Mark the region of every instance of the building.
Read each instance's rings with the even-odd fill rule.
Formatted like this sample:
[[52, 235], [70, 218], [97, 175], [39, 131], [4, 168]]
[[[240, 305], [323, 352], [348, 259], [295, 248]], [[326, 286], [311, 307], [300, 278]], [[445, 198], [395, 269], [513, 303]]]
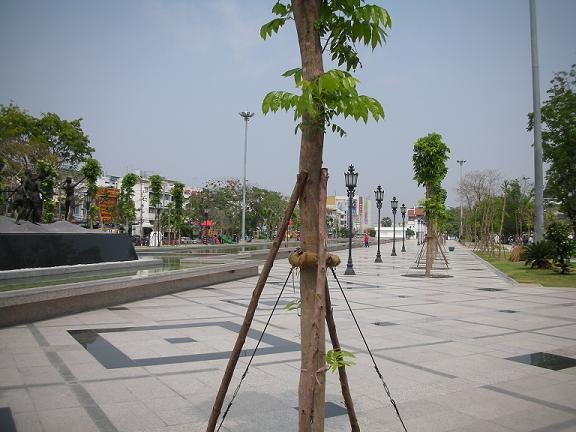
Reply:
[[[137, 170], [133, 172], [140, 177], [140, 182], [135, 185], [133, 198], [136, 211], [135, 221], [132, 228], [132, 232], [137, 235], [146, 236], [151, 233], [155, 225], [157, 210], [150, 205], [151, 200], [150, 193], [150, 186], [149, 177], [155, 173]], [[166, 179], [163, 182], [163, 193], [160, 202], [160, 209], [166, 209], [172, 200], [172, 189], [177, 181]], [[201, 189], [188, 185], [184, 185], [183, 194], [185, 200], [195, 193], [199, 193]]]
[[[346, 229], [348, 225], [348, 220], [349, 198], [346, 196], [329, 195], [327, 198], [327, 214], [329, 234], [338, 235], [341, 229]], [[363, 196], [354, 195], [352, 202], [352, 221], [353, 231], [356, 233], [364, 232], [371, 224], [371, 217], [370, 213], [371, 205], [371, 201]]]

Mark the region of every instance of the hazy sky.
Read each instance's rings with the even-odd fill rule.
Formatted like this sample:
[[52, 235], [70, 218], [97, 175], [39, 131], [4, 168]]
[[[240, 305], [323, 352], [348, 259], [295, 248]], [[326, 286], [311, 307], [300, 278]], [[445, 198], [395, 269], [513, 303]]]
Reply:
[[[295, 136], [292, 114], [261, 114], [261, 100], [269, 90], [293, 90], [291, 80], [281, 77], [283, 71], [299, 66], [299, 55], [293, 23], [265, 42], [259, 38], [259, 27], [271, 17], [272, 0], [114, 0], [0, 0], [0, 104], [14, 102], [34, 115], [52, 111], [67, 119], [84, 118], [82, 125], [107, 173], [117, 175], [136, 169], [156, 171], [166, 177], [201, 187], [207, 179], [242, 176], [244, 123], [238, 112], [246, 109], [257, 113], [249, 123], [248, 182], [286, 193], [291, 191], [298, 168], [299, 136]], [[327, 133], [324, 162], [330, 173], [329, 193], [345, 194], [343, 173], [351, 162], [359, 172], [359, 193], [372, 195], [377, 184], [383, 185], [386, 201], [395, 195], [409, 207], [424, 195], [412, 179], [412, 145], [417, 138], [434, 131], [442, 134], [452, 153], [445, 185], [451, 206], [459, 202], [455, 191], [459, 174], [457, 159], [467, 159], [463, 172], [495, 167], [507, 178], [533, 177], [532, 135], [526, 131], [527, 115], [532, 109], [529, 10], [529, 0], [398, 0], [379, 3], [390, 12], [393, 24], [387, 44], [373, 52], [362, 50], [363, 69], [358, 72], [360, 93], [379, 98], [387, 117], [378, 123], [341, 122], [349, 134], [346, 138]], [[555, 71], [567, 70], [576, 60], [576, 0], [537, 0], [542, 98]]]

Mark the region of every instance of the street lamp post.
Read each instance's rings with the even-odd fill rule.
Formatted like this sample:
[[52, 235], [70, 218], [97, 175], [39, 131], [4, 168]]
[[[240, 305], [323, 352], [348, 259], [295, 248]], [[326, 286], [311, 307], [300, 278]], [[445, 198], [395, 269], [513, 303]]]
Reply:
[[345, 182], [347, 189], [347, 193], [349, 200], [348, 216], [349, 226], [349, 253], [347, 265], [344, 275], [355, 275], [355, 272], [353, 268], [352, 255], [351, 248], [352, 250], [352, 237], [353, 233], [352, 220], [352, 203], [354, 195], [354, 191], [356, 187], [357, 183], [358, 173], [354, 171], [354, 166], [350, 165], [347, 172], [344, 173], [345, 177]]
[[392, 249], [391, 256], [397, 256], [396, 250], [395, 247], [395, 218], [397, 210], [398, 202], [395, 196], [393, 199], [391, 202], [391, 206], [393, 215], [393, 247]]
[[245, 120], [245, 129], [244, 152], [243, 175], [243, 185], [242, 208], [241, 233], [241, 242], [244, 243], [245, 242], [246, 228], [246, 175], [247, 153], [247, 135], [248, 123], [250, 119], [255, 114], [248, 111], [243, 111], [238, 114]]
[[420, 221], [419, 216], [416, 221], [416, 229], [417, 227], [416, 233], [417, 241], [417, 245], [420, 245]]
[[[463, 229], [463, 207], [462, 192], [460, 195], [460, 222], [459, 235], [459, 239], [460, 243], [462, 241]], [[460, 166], [460, 181], [459, 187], [462, 187], [462, 165], [467, 161], [465, 160], [457, 160], [457, 162]]]
[[374, 192], [376, 203], [378, 211], [378, 215], [377, 246], [378, 246], [377, 250], [377, 254], [375, 259], [375, 263], [381, 263], [382, 261], [380, 250], [380, 233], [381, 217], [380, 215], [382, 204], [384, 192], [379, 184]]
[[404, 203], [403, 203], [401, 207], [402, 223], [402, 247], [401, 252], [406, 252], [405, 245], [405, 223], [406, 207]]

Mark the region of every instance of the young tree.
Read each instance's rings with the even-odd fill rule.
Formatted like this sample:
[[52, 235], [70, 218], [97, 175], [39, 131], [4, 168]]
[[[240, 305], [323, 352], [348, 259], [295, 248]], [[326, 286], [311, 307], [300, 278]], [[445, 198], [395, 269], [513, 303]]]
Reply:
[[[326, 128], [344, 135], [344, 130], [332, 121], [334, 117], [341, 115], [366, 122], [371, 115], [376, 121], [384, 116], [383, 108], [378, 101], [367, 96], [359, 95], [356, 88], [358, 80], [349, 73], [361, 65], [356, 44], [363, 44], [375, 48], [386, 39], [385, 29], [392, 25], [388, 13], [381, 7], [363, 3], [359, 0], [293, 0], [289, 5], [277, 1], [272, 10], [277, 17], [261, 28], [261, 36], [265, 38], [276, 32], [289, 20], [294, 20], [300, 49], [301, 66], [285, 72], [283, 76], [292, 76], [300, 94], [278, 91], [267, 94], [262, 103], [263, 112], [293, 109], [298, 128], [302, 133], [301, 137], [299, 170], [308, 172], [308, 178], [300, 199], [301, 235], [301, 246], [303, 250], [315, 253], [319, 252], [319, 201], [324, 135]], [[324, 365], [324, 298], [316, 298], [317, 268], [304, 268], [300, 271], [302, 370], [299, 389], [299, 431], [324, 431], [325, 378], [323, 373], [314, 373]], [[324, 50], [345, 70], [335, 69], [324, 72], [323, 57]]]
[[552, 257], [555, 264], [561, 269], [561, 274], [565, 274], [569, 273], [570, 267], [570, 260], [576, 249], [576, 241], [570, 237], [570, 233], [571, 229], [569, 225], [558, 221], [553, 221], [548, 227], [545, 236], [546, 241], [550, 243], [552, 251]]
[[381, 226], [384, 227], [392, 227], [392, 220], [391, 218], [386, 216], [387, 217], [382, 217], [381, 222]]
[[183, 221], [183, 216], [184, 196], [183, 192], [184, 188], [184, 184], [176, 182], [172, 189], [172, 202], [174, 207], [172, 213], [172, 223], [176, 230], [179, 240], [180, 238]]
[[[546, 190], [547, 194], [557, 199], [561, 204], [561, 209], [571, 222], [573, 233], [576, 237], [576, 166], [574, 162], [576, 158], [576, 64], [574, 64], [569, 71], [563, 71], [555, 74], [551, 82], [552, 86], [548, 91], [549, 99], [544, 102], [541, 111], [543, 128], [542, 133], [543, 154], [544, 160], [550, 164], [546, 176], [547, 183]], [[529, 122], [528, 131], [533, 129], [533, 114], [529, 114]]]
[[447, 167], [446, 163], [450, 150], [442, 140], [442, 136], [436, 133], [432, 133], [424, 137], [418, 139], [414, 145], [413, 165], [414, 169], [414, 180], [420, 185], [424, 185], [426, 192], [424, 203], [424, 207], [426, 214], [428, 231], [426, 238], [427, 242], [426, 261], [426, 276], [430, 277], [433, 262], [435, 258], [438, 247], [437, 241], [438, 225], [445, 216], [445, 206], [446, 192], [441, 188], [441, 183], [447, 173]]
[[149, 177], [150, 189], [150, 205], [156, 209], [156, 216], [155, 221], [156, 227], [156, 231], [158, 238], [158, 242], [157, 246], [160, 247], [162, 242], [161, 225], [160, 215], [161, 211], [161, 203], [163, 192], [163, 178], [159, 175], [153, 175]]
[[133, 200], [134, 192], [134, 186], [140, 181], [140, 177], [133, 173], [127, 173], [122, 179], [120, 193], [118, 199], [118, 207], [120, 216], [124, 224], [125, 231], [130, 235], [132, 234], [132, 222], [134, 221], [136, 213], [135, 205]]
[[86, 160], [84, 165], [81, 170], [82, 175], [84, 176], [87, 188], [87, 196], [89, 204], [87, 209], [88, 213], [88, 225], [92, 230], [95, 216], [98, 214], [98, 207], [95, 201], [96, 194], [98, 189], [96, 182], [103, 172], [100, 163], [96, 159], [90, 158]]

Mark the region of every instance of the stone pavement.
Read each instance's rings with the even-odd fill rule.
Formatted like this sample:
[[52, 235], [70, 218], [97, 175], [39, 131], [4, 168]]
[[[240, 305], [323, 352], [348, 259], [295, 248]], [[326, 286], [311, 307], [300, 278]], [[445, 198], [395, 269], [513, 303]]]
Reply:
[[[376, 246], [353, 250], [355, 276], [343, 276], [347, 253], [341, 252], [343, 263], [337, 273], [409, 431], [503, 432], [508, 431], [576, 431], [576, 289], [517, 286], [459, 245], [449, 254], [451, 269], [434, 271], [452, 277], [429, 279], [403, 276], [421, 272], [411, 268], [419, 247], [411, 240], [405, 254], [390, 258], [390, 244], [382, 245], [383, 264], [374, 264]], [[123, 431], [203, 432], [225, 366], [257, 278], [251, 278], [75, 315], [0, 330], [0, 431], [109, 432]], [[299, 328], [297, 312], [279, 309], [221, 431], [297, 431], [297, 386], [299, 374]], [[356, 364], [347, 370], [362, 431], [402, 431], [401, 426], [375, 373], [337, 285], [330, 276], [334, 313], [343, 348], [356, 354]], [[264, 292], [244, 354], [249, 355], [289, 271], [287, 260], [277, 261]], [[326, 431], [350, 431], [340, 394], [337, 374], [328, 373]], [[297, 280], [288, 284], [281, 305], [297, 297]], [[243, 357], [229, 390], [230, 396], [247, 361]]]

